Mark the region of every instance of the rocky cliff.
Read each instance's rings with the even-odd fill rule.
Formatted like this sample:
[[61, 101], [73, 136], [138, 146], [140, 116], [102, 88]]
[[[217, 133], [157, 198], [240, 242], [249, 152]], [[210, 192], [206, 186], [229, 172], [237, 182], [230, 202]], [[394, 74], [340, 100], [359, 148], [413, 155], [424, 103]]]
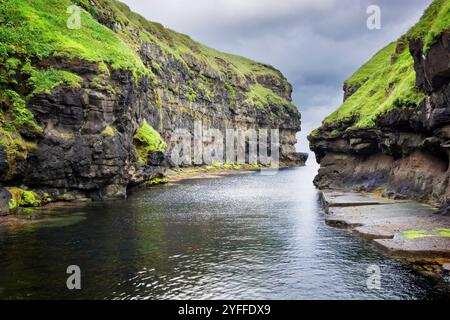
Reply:
[[389, 196], [396, 198], [411, 198], [444, 206], [448, 205], [450, 197], [449, 174], [450, 132], [450, 0], [435, 0], [416, 25], [396, 42], [389, 45], [378, 53], [349, 79], [344, 83], [345, 100], [342, 106], [323, 121], [322, 126], [309, 135], [311, 148], [315, 153], [320, 166], [320, 171], [314, 182], [320, 188], [348, 188], [371, 191], [378, 190]]
[[67, 200], [83, 198], [106, 199], [126, 196], [127, 188], [162, 175], [161, 167], [172, 164], [167, 156], [173, 147], [172, 135], [177, 128], [186, 129], [193, 134], [195, 122], [201, 121], [204, 128], [227, 129], [280, 129], [280, 161], [285, 164], [302, 164], [306, 159], [295, 152], [296, 134], [300, 129], [300, 114], [291, 101], [292, 87], [281, 73], [270, 66], [254, 62], [242, 57], [222, 53], [202, 45], [183, 35], [146, 20], [118, 1], [94, 0], [6, 0], [0, 3], [0, 182], [9, 191], [3, 190], [4, 201], [13, 207], [57, 200]]

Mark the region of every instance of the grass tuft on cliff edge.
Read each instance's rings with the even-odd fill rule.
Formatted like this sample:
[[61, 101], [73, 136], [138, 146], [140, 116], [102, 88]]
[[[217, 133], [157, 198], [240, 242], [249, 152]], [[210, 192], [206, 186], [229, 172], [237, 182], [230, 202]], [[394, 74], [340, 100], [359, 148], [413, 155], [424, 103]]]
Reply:
[[424, 53], [426, 53], [444, 31], [450, 29], [450, 0], [435, 0], [427, 9], [418, 23], [407, 32], [406, 37], [409, 40], [422, 40]]
[[142, 125], [134, 137], [134, 144], [136, 148], [139, 163], [143, 164], [147, 163], [148, 152], [162, 152], [166, 149], [167, 145], [166, 144], [158, 132], [150, 125], [144, 120]]
[[396, 108], [404, 108], [415, 107], [425, 99], [425, 95], [417, 91], [415, 87], [415, 81], [416, 77], [413, 65], [413, 59], [407, 47], [395, 57], [395, 62], [392, 64], [392, 59], [395, 54], [397, 43], [392, 43], [379, 52], [367, 63], [360, 69], [346, 82], [346, 86], [355, 87], [359, 87], [357, 91], [345, 101], [341, 107], [324, 120], [324, 126], [335, 123], [355, 120], [350, 129], [374, 127], [376, 119], [381, 115]]

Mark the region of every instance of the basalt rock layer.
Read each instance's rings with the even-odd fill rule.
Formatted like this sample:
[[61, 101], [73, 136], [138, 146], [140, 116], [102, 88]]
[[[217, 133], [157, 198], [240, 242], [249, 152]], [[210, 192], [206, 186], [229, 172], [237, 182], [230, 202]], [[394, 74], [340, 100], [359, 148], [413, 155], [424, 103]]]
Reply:
[[174, 146], [172, 136], [176, 129], [184, 129], [193, 135], [195, 122], [202, 122], [203, 128], [228, 129], [280, 129], [280, 161], [285, 164], [303, 164], [306, 159], [295, 151], [296, 134], [300, 129], [300, 114], [291, 101], [292, 87], [281, 73], [270, 66], [254, 62], [245, 58], [222, 53], [202, 45], [185, 36], [153, 23], [130, 11], [126, 5], [114, 0], [7, 0], [0, 3], [0, 108], [0, 181], [3, 186], [17, 186], [35, 191], [41, 201], [82, 198], [105, 199], [126, 196], [127, 188], [163, 174], [161, 167], [173, 164], [167, 157]]
[[343, 87], [346, 91], [344, 104], [324, 121], [321, 127], [313, 132], [309, 137], [311, 148], [315, 153], [321, 169], [314, 183], [321, 189], [334, 188], [354, 189], [370, 191], [381, 190], [386, 195], [396, 198], [410, 198], [433, 203], [446, 208], [450, 199], [449, 170], [450, 142], [450, 30], [450, 2], [446, 0], [433, 2], [416, 26], [396, 42], [383, 49], [349, 79]]

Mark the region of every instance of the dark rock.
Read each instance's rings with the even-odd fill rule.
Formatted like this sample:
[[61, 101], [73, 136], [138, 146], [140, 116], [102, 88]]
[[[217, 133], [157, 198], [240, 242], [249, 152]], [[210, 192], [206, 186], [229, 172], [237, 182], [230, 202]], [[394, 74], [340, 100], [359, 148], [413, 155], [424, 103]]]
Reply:
[[415, 41], [411, 43], [410, 48], [412, 54], [415, 62], [414, 66], [417, 74], [417, 86], [430, 94], [437, 91], [447, 84], [450, 77], [450, 66], [448, 62], [450, 58], [450, 32], [446, 31], [441, 35], [436, 43], [432, 46], [425, 56], [422, 51], [423, 45], [421, 41]]
[[28, 215], [27, 218], [27, 219], [32, 221], [36, 221], [40, 219], [40, 216], [36, 214], [30, 214], [32, 215]]
[[388, 198], [393, 198], [395, 196], [395, 192], [391, 191], [386, 191], [382, 193], [382, 196]]
[[4, 146], [0, 144], [0, 177], [3, 177], [7, 174], [9, 170], [9, 166], [7, 160], [7, 154]]
[[167, 161], [168, 155], [163, 152], [156, 151], [158, 152], [148, 152], [148, 160], [147, 164], [151, 166], [162, 166], [165, 161]]
[[9, 208], [9, 204], [12, 198], [11, 194], [5, 189], [4, 188], [0, 188], [0, 216], [4, 216], [9, 214], [10, 209]]

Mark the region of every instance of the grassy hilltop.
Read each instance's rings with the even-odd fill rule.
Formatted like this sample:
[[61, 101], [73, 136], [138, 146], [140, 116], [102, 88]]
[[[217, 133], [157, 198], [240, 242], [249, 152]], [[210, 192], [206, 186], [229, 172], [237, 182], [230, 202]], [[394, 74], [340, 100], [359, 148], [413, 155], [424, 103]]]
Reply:
[[324, 120], [323, 127], [339, 127], [339, 123], [347, 123], [347, 130], [366, 128], [374, 127], [378, 117], [396, 108], [415, 108], [426, 98], [425, 94], [418, 91], [415, 84], [416, 76], [413, 59], [409, 50], [408, 41], [422, 39], [425, 54], [442, 32], [450, 28], [450, 0], [435, 0], [425, 12], [419, 22], [397, 41], [390, 44], [377, 53], [345, 82], [344, 88], [355, 91], [339, 108]]

